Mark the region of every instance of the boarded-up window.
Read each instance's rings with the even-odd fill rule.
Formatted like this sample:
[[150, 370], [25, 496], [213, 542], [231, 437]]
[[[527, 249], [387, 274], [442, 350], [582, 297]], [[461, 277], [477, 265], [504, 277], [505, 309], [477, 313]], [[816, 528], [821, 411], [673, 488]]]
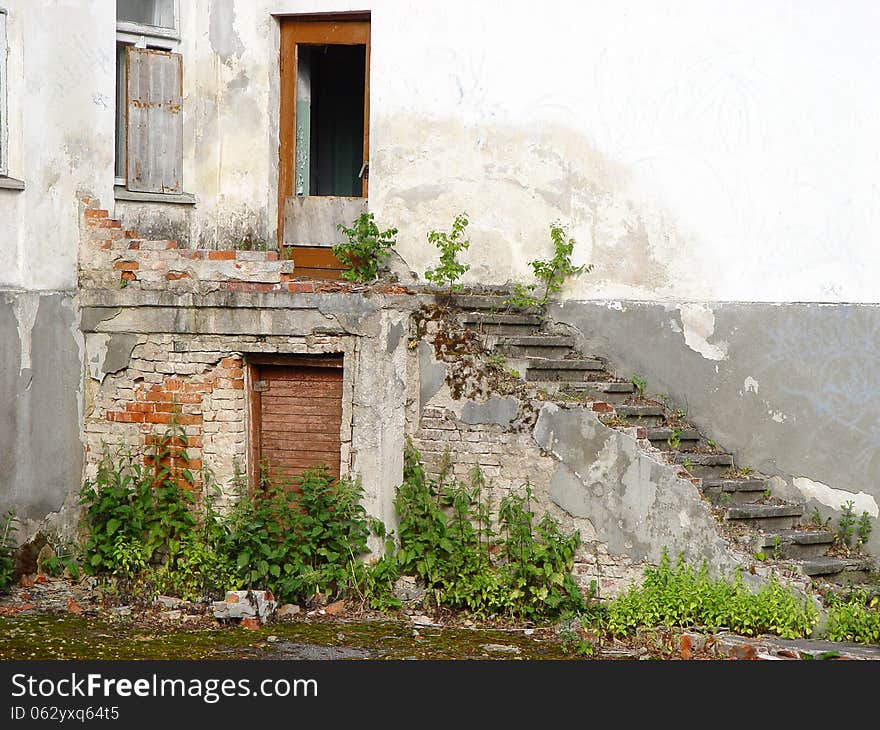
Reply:
[[292, 360], [288, 363], [250, 363], [253, 477], [258, 478], [261, 466], [266, 469], [273, 480], [289, 480], [301, 474], [307, 468], [325, 464], [333, 477], [338, 478], [340, 474], [343, 378], [342, 361], [340, 357]]
[[126, 48], [127, 83], [127, 129], [126, 133], [127, 187], [131, 191], [163, 193], [182, 192], [182, 56], [176, 53], [131, 47]]

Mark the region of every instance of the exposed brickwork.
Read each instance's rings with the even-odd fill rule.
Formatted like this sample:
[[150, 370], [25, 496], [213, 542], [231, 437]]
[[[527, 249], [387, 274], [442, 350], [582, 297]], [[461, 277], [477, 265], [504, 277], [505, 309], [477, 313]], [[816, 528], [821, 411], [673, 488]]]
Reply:
[[[172, 451], [164, 465], [179, 471], [187, 467], [196, 472], [204, 466], [224, 493], [229, 494], [236, 488], [235, 480], [247, 471], [247, 405], [245, 383], [246, 376], [242, 352], [309, 354], [345, 351], [345, 345], [337, 338], [330, 336], [289, 337], [279, 336], [264, 337], [211, 335], [182, 337], [163, 334], [141, 335], [132, 350], [127, 367], [117, 373], [107, 374], [101, 382], [94, 379], [88, 381], [85, 427], [87, 474], [93, 477], [104, 445], [126, 447], [149, 463], [149, 453], [172, 423], [180, 424], [187, 436], [189, 462], [179, 458], [180, 443], [168, 443]], [[343, 465], [350, 460], [350, 443], [342, 447]]]
[[[253, 292], [318, 293], [364, 291], [367, 287], [343, 281], [313, 281], [295, 273], [295, 259], [279, 259], [278, 251], [269, 251], [180, 249], [177, 240], [144, 240], [135, 229], [124, 228], [123, 222], [110, 218], [107, 210], [98, 208], [99, 202], [91, 198], [82, 198], [82, 243], [80, 251], [80, 284], [85, 287], [109, 288], [128, 287], [151, 290], [193, 291], [200, 292], [213, 289]], [[388, 293], [412, 293], [404, 287], [392, 286], [382, 288]]]
[[[566, 531], [578, 528], [572, 520], [549, 500], [549, 488], [556, 462], [539, 449], [529, 431], [509, 430], [497, 424], [467, 424], [458, 419], [450, 409], [438, 406], [429, 406], [424, 409], [412, 442], [420, 452], [429, 478], [437, 479], [445, 461], [448, 465], [448, 478], [467, 482], [474, 466], [478, 465], [489, 483], [488, 496], [495, 508], [504, 496], [528, 482], [534, 489], [534, 508], [539, 514], [548, 511], [561, 520]], [[616, 595], [640, 576], [644, 566], [633, 562], [626, 557], [609, 554], [605, 545], [580, 526], [582, 543], [577, 553], [573, 572], [578, 582], [586, 592], [594, 581], [601, 595]]]

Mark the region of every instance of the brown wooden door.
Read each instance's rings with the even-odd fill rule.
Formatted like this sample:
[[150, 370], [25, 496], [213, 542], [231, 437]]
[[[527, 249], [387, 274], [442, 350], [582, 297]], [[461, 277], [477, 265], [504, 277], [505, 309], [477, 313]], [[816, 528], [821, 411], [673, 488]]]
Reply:
[[250, 363], [252, 431], [252, 483], [257, 485], [261, 469], [267, 469], [272, 480], [281, 479], [287, 481], [301, 474], [307, 468], [325, 464], [333, 477], [340, 477], [340, 436], [342, 424], [342, 357], [297, 360], [296, 362]]
[[[309, 271], [303, 273], [313, 278], [338, 278], [339, 264], [328, 247], [341, 235], [336, 228], [337, 222], [349, 225], [364, 207], [368, 193], [370, 21], [362, 19], [313, 20], [282, 18], [280, 30], [280, 107], [279, 132], [278, 248], [289, 242], [293, 247], [294, 266], [298, 268], [297, 253], [307, 253], [322, 260], [318, 267], [305, 264], [304, 269], [323, 269], [323, 272]], [[348, 149], [358, 155], [354, 169], [358, 171], [357, 190], [337, 191], [303, 189], [302, 172], [297, 172], [309, 152], [309, 144], [302, 142], [313, 130], [306, 133], [302, 121], [308, 117], [303, 100], [304, 73], [300, 79], [300, 70], [311, 52], [362, 47], [363, 79], [362, 139], [357, 142], [357, 150]], [[291, 216], [297, 232], [288, 241], [285, 237], [285, 218]], [[340, 88], [335, 96], [352, 97]], [[345, 64], [343, 51], [339, 51], [341, 57], [337, 64]]]

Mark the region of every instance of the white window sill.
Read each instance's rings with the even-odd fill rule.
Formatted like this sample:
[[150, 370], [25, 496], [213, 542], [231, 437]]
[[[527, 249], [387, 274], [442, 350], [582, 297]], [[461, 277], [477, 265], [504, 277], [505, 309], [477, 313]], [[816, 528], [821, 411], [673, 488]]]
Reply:
[[3, 175], [0, 175], [0, 189], [19, 190], [25, 190], [25, 181]]
[[129, 191], [124, 186], [114, 185], [114, 198], [118, 201], [143, 202], [171, 204], [186, 205], [196, 205], [196, 199], [194, 195], [189, 193], [159, 193], [139, 192]]

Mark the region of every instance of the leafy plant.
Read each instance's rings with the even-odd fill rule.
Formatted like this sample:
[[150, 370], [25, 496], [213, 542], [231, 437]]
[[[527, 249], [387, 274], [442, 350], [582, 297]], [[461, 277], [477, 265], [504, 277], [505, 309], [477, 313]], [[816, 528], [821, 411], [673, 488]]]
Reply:
[[712, 449], [716, 448], [717, 444], [713, 439], [707, 439], [707, 446]]
[[632, 383], [638, 392], [640, 398], [645, 398], [646, 384], [647, 384], [645, 379], [638, 376], [633, 376], [631, 380]]
[[609, 603], [606, 610], [605, 627], [612, 635], [620, 636], [632, 633], [639, 627], [702, 627], [713, 631], [723, 627], [733, 632], [749, 636], [772, 632], [786, 638], [797, 638], [809, 635], [817, 618], [816, 610], [808, 599], [802, 599], [772, 578], [756, 593], [752, 593], [743, 583], [739, 572], [731, 584], [721, 578], [711, 579], [705, 562], [698, 571], [686, 565], [682, 555], [673, 567], [665, 550], [659, 566], [646, 569], [642, 585], [632, 587], [625, 593]]
[[838, 520], [837, 536], [840, 542], [847, 547], [849, 546], [855, 531], [856, 520], [854, 512], [854, 502], [849, 499], [841, 508], [841, 515]]
[[434, 231], [430, 231], [427, 235], [428, 242], [438, 248], [440, 252], [440, 260], [437, 266], [425, 272], [425, 279], [439, 286], [447, 285], [450, 293], [461, 289], [461, 285], [455, 283], [470, 269], [470, 265], [459, 262], [457, 256], [463, 251], [469, 249], [470, 241], [464, 237], [465, 230], [469, 223], [467, 212], [462, 212], [456, 216], [450, 233]]
[[676, 450], [679, 448], [683, 431], [678, 428], [673, 428], [670, 434], [667, 439], [668, 444], [671, 448]]
[[81, 569], [78, 561], [75, 546], [71, 545], [66, 545], [63, 547], [60, 546], [55, 549], [50, 550], [48, 555], [44, 559], [40, 559], [39, 554], [37, 561], [38, 572], [43, 572], [50, 576], [56, 577], [62, 574], [66, 570], [73, 580], [77, 580]]
[[827, 528], [830, 522], [831, 518], [829, 517], [823, 520], [819, 508], [815, 507], [810, 514], [809, 520], [812, 525], [823, 528]]
[[0, 516], [0, 591], [6, 590], [12, 582], [14, 575], [14, 561], [12, 555], [16, 547], [14, 537], [17, 530], [16, 524], [17, 520], [14, 510], [10, 510]]
[[867, 511], [863, 511], [856, 526], [857, 534], [857, 546], [863, 545], [867, 542], [872, 530], [872, 524], [870, 516]]
[[846, 597], [829, 596], [829, 607], [825, 631], [827, 638], [833, 641], [848, 641], [866, 644], [873, 644], [880, 643], [880, 610], [877, 606], [879, 600], [875, 597], [869, 600], [864, 591], [856, 591]]
[[[526, 285], [518, 284], [514, 286], [512, 295], [507, 301], [508, 305], [523, 307], [545, 307], [550, 295], [561, 291], [565, 278], [592, 271], [593, 264], [574, 266], [571, 261], [575, 239], [568, 236], [566, 228], [558, 222], [550, 224], [550, 234], [554, 252], [553, 258], [546, 260], [537, 259], [528, 261], [539, 283]], [[542, 285], [543, 291], [539, 297], [534, 294]]]
[[755, 561], [756, 560], [760, 562], [763, 562], [767, 560], [767, 554], [762, 551], [759, 551], [754, 554]]
[[468, 484], [448, 483], [427, 480], [417, 449], [406, 443], [404, 481], [397, 492], [395, 502], [399, 523], [399, 545], [395, 560], [401, 574], [415, 575], [425, 584], [430, 598], [438, 606], [464, 610], [479, 616], [504, 615], [521, 618], [537, 619], [585, 609], [586, 603], [570, 572], [580, 535], [562, 533], [557, 522], [548, 515], [538, 520], [531, 509], [532, 491], [528, 484], [504, 498], [495, 515], [485, 494], [485, 479], [479, 469], [473, 470]]
[[220, 552], [229, 557], [235, 567], [236, 581], [241, 588], [268, 587], [280, 601], [289, 602], [306, 600], [319, 593], [326, 597], [345, 594], [352, 582], [361, 578], [357, 558], [368, 551], [369, 520], [361, 501], [363, 489], [358, 481], [335, 480], [323, 466], [306, 470], [288, 484], [264, 477], [262, 490], [252, 497], [241, 499], [231, 512], [219, 541]]
[[363, 283], [369, 283], [375, 280], [396, 242], [398, 228], [391, 228], [381, 231], [375, 223], [373, 213], [362, 212], [349, 228], [341, 223], [336, 226], [348, 239], [347, 243], [334, 245], [332, 249], [334, 254], [345, 267], [341, 275], [345, 280]]

